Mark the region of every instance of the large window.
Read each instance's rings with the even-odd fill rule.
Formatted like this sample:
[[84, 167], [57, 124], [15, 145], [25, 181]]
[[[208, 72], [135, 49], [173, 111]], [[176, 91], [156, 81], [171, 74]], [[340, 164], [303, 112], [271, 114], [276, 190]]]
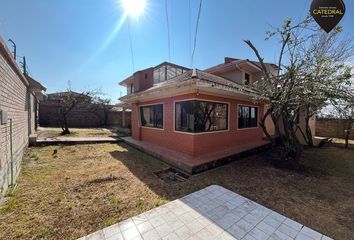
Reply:
[[195, 133], [215, 131], [226, 130], [228, 129], [228, 105], [224, 103], [219, 103], [194, 100], [189, 101], [177, 102], [175, 106], [175, 130], [179, 131]]
[[163, 65], [155, 69], [154, 68], [153, 74], [154, 84], [155, 84], [166, 81], [183, 73], [187, 71], [187, 69], [182, 68], [165, 64], [167, 65]]
[[154, 105], [144, 106], [140, 107], [140, 114], [141, 122], [141, 126], [155, 128], [163, 128], [163, 105], [161, 104], [156, 104], [158, 105]]
[[238, 108], [238, 129], [247, 128], [257, 127], [258, 125], [258, 107], [244, 106], [239, 105]]

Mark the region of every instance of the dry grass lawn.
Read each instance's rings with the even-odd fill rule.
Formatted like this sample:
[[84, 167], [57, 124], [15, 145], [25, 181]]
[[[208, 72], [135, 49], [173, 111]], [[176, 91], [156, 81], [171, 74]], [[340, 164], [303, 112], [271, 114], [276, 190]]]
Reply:
[[49, 138], [58, 138], [63, 137], [68, 138], [73, 137], [77, 138], [90, 137], [104, 137], [117, 136], [117, 133], [115, 129], [111, 128], [71, 128], [69, 129], [71, 133], [66, 135], [61, 135], [62, 130], [61, 128], [49, 127], [45, 127], [47, 128], [40, 127], [38, 133], [38, 138], [42, 139]]
[[[16, 191], [8, 197], [8, 201], [0, 208], [0, 239], [74, 239], [132, 216], [212, 184], [219, 184], [336, 239], [353, 239], [354, 225], [354, 149], [347, 150], [332, 146], [321, 149], [306, 149], [302, 162], [309, 168], [305, 171], [298, 172], [275, 168], [261, 157], [262, 155], [249, 157], [219, 168], [193, 176], [185, 182], [172, 185], [166, 184], [155, 176], [153, 172], [167, 168], [165, 164], [124, 144], [93, 144], [86, 145], [38, 147], [29, 149], [24, 159]], [[52, 153], [57, 149], [57, 155]]]

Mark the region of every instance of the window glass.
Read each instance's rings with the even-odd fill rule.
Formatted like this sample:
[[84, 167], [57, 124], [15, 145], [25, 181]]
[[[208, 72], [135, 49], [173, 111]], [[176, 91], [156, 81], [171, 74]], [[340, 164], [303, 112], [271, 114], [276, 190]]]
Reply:
[[258, 125], [258, 107], [245, 106], [241, 106], [241, 104], [238, 108], [238, 129], [247, 128], [257, 127]]
[[245, 73], [245, 78], [244, 83], [245, 85], [249, 85], [250, 81], [250, 75], [247, 73]]
[[176, 131], [190, 132], [195, 133], [214, 131], [227, 130], [228, 126], [228, 105], [223, 103], [208, 102], [204, 101], [194, 100], [189, 101], [177, 102], [175, 106], [175, 127]]
[[154, 105], [144, 106], [140, 107], [140, 114], [141, 122], [141, 126], [156, 128], [163, 128], [163, 105], [161, 104], [156, 104], [158, 105]]

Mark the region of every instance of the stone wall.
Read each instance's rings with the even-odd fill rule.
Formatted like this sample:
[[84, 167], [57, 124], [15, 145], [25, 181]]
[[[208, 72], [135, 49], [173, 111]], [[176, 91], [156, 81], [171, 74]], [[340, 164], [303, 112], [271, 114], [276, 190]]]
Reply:
[[[3, 196], [11, 182], [11, 175], [14, 181], [19, 172], [24, 149], [28, 143], [29, 128], [31, 112], [31, 97], [28, 91], [28, 83], [26, 79], [19, 69], [11, 55], [9, 50], [1, 37], [0, 38], [0, 109], [3, 114], [7, 114], [8, 118], [4, 122], [0, 121], [0, 197]], [[12, 147], [12, 162], [11, 159], [11, 145]], [[10, 125], [12, 119], [12, 130]], [[10, 140], [12, 135], [12, 145]]]
[[[327, 137], [345, 138], [345, 134], [344, 130], [347, 129], [348, 123], [348, 121], [339, 119], [338, 119], [317, 118], [316, 121], [316, 136]], [[350, 135], [350, 139], [354, 140], [354, 130], [353, 128]]]

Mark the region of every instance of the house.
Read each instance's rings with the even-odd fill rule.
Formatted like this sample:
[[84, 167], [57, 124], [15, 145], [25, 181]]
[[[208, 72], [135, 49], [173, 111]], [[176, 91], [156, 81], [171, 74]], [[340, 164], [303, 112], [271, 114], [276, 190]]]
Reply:
[[[261, 149], [269, 144], [264, 135], [259, 125], [259, 121], [267, 109], [267, 101], [248, 85], [261, 78], [262, 71], [259, 63], [245, 59], [225, 58], [225, 62], [202, 71], [196, 69], [190, 70], [180, 66], [165, 62], [153, 68], [146, 69], [135, 73], [130, 77], [119, 83], [127, 88], [127, 95], [119, 99], [127, 104], [131, 104], [132, 116], [132, 138], [125, 138], [126, 141], [148, 152], [189, 173], [195, 173], [232, 160], [230, 156], [241, 155]], [[266, 123], [271, 134], [275, 134], [271, 121], [267, 119]], [[266, 64], [270, 71], [277, 71], [276, 66], [272, 64]]]
[[31, 116], [29, 117], [31, 121], [29, 131], [29, 135], [35, 134], [37, 130], [39, 123], [39, 104], [44, 100], [46, 96], [44, 92], [47, 90], [43, 85], [34, 79], [30, 76], [26, 74], [25, 75], [25, 76], [29, 84], [28, 90], [32, 97], [30, 99], [30, 106], [32, 106]]
[[38, 103], [43, 99], [46, 88], [34, 79], [21, 71], [7, 46], [0, 36], [0, 198], [5, 194], [9, 185], [13, 185], [20, 170], [20, 165], [25, 148], [28, 146], [30, 137], [34, 136], [37, 127]]

